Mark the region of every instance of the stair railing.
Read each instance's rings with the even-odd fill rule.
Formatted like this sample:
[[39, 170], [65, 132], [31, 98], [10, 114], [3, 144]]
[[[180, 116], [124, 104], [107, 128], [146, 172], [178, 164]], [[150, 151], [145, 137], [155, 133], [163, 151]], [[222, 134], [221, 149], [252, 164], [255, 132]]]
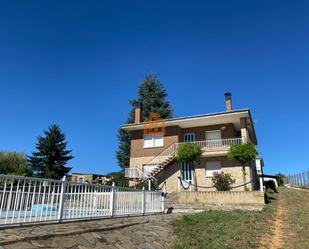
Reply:
[[174, 157], [176, 155], [177, 149], [179, 144], [177, 143], [173, 143], [163, 151], [156, 156], [147, 163], [146, 166], [154, 166], [152, 167], [148, 167], [148, 171], [151, 173], [155, 169], [168, 158], [170, 157]]

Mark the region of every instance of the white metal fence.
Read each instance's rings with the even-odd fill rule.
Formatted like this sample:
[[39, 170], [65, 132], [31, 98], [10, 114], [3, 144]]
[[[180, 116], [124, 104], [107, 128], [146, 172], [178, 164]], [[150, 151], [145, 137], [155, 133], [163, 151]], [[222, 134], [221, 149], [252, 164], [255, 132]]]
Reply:
[[300, 186], [309, 186], [309, 170], [295, 174], [291, 175], [288, 176], [288, 183], [293, 185]]
[[0, 174], [0, 226], [5, 226], [11, 224], [19, 224], [31, 222], [36, 222], [57, 221], [79, 219], [99, 217], [106, 217], [134, 215], [140, 215], [152, 213], [159, 213], [164, 211], [164, 197], [161, 192], [149, 191], [113, 186], [109, 186], [69, 182], [57, 180], [27, 177], [3, 175]]

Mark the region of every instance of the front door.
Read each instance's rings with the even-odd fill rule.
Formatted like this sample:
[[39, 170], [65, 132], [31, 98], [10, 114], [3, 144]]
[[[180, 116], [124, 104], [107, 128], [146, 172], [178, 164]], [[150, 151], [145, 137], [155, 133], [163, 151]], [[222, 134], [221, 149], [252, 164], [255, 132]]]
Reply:
[[182, 185], [186, 188], [191, 184], [193, 183], [193, 177], [192, 164], [190, 163], [181, 163], [181, 177]]

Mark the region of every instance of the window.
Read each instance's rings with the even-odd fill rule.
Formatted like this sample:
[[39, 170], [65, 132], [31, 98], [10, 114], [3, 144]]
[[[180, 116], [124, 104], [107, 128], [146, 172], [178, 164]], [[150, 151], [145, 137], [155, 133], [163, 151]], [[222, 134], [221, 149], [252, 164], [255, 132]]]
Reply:
[[189, 163], [181, 163], [181, 179], [185, 181], [190, 182], [192, 181], [192, 165]]
[[206, 140], [217, 140], [221, 139], [221, 130], [215, 130], [211, 131], [206, 131]]
[[195, 134], [193, 133], [187, 133], [185, 134], [184, 135], [184, 142], [194, 142], [195, 140]]
[[84, 183], [84, 178], [85, 177], [82, 176], [78, 177], [78, 183]]
[[212, 177], [215, 172], [221, 172], [221, 162], [219, 161], [208, 161], [210, 162], [206, 162], [206, 177]]
[[163, 146], [164, 145], [163, 140], [163, 136], [153, 135], [147, 135], [145, 136], [144, 137], [144, 148], [159, 147]]

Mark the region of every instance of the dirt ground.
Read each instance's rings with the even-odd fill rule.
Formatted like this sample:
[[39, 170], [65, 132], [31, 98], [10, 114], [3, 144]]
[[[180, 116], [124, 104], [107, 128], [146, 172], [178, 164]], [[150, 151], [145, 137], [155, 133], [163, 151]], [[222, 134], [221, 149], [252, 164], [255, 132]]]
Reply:
[[273, 212], [273, 216], [269, 223], [270, 228], [270, 232], [262, 236], [260, 249], [308, 249], [309, 247], [309, 191], [300, 190], [288, 188], [280, 188], [279, 192], [276, 196], [277, 199], [275, 211]]

